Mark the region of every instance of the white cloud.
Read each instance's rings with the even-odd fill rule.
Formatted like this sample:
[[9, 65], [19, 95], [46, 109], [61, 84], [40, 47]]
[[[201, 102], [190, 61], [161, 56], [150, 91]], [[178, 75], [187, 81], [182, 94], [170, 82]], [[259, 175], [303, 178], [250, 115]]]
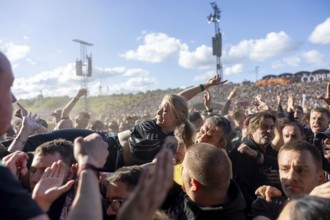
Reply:
[[280, 60], [274, 61], [272, 64], [272, 69], [276, 69], [283, 68], [287, 66], [297, 67], [301, 65], [301, 58], [298, 56], [291, 56], [289, 57], [285, 57]]
[[294, 44], [290, 38], [285, 32], [282, 31], [278, 33], [272, 32], [267, 34], [265, 38], [253, 40], [254, 39], [244, 40], [235, 45], [230, 47], [227, 52], [224, 53], [224, 61], [230, 63], [235, 62], [240, 62], [246, 59], [249, 59], [255, 61], [262, 61], [267, 59], [281, 54], [294, 49], [298, 46]]
[[210, 68], [214, 63], [214, 57], [212, 57], [212, 48], [208, 47], [205, 45], [201, 45], [200, 47], [196, 48], [196, 50], [191, 52], [188, 50], [181, 50], [179, 58], [179, 65], [185, 68]]
[[184, 44], [183, 44], [177, 39], [169, 36], [163, 33], [147, 33], [143, 32], [144, 36], [143, 38], [144, 40], [143, 45], [138, 46], [137, 50], [130, 50], [123, 54], [121, 56], [127, 59], [133, 60], [137, 60], [154, 63], [159, 63], [164, 61], [173, 55], [178, 53], [182, 48], [188, 47]]
[[[45, 71], [28, 78], [16, 78], [13, 88], [13, 92], [17, 97], [19, 99], [32, 98], [42, 94], [47, 97], [58, 96], [73, 96], [82, 85], [83, 77], [75, 75], [75, 63], [70, 63], [65, 66], [59, 67], [53, 70]], [[152, 86], [157, 84], [158, 82], [156, 78], [150, 76], [148, 71], [138, 68], [134, 68], [130, 69], [123, 67], [104, 68], [96, 67], [93, 71], [92, 77], [87, 77], [87, 83], [90, 96], [97, 96], [100, 92], [100, 85], [109, 93], [125, 93], [142, 91], [146, 91]], [[114, 84], [113, 79], [118, 76], [123, 76], [120, 80], [124, 82], [115, 82]]]
[[22, 38], [27, 41], [28, 40], [30, 39], [29, 36], [23, 36]]
[[321, 53], [315, 50], [310, 50], [312, 51], [308, 51], [304, 53], [303, 52], [303, 57], [305, 58], [307, 63], [313, 65], [321, 65], [325, 64], [325, 56]]
[[310, 36], [309, 39], [310, 42], [316, 44], [330, 44], [330, 17], [328, 17], [324, 22], [316, 26], [316, 27]]
[[33, 59], [29, 58], [27, 58], [26, 61], [32, 65], [36, 65], [36, 63]]
[[242, 72], [243, 68], [243, 64], [236, 64], [230, 67], [226, 67], [224, 70], [224, 74], [227, 75], [232, 75], [237, 74]]
[[26, 45], [17, 45], [12, 42], [10, 42], [8, 43], [0, 44], [0, 48], [8, 58], [11, 62], [17, 61], [23, 58], [27, 55], [30, 50], [30, 47]]

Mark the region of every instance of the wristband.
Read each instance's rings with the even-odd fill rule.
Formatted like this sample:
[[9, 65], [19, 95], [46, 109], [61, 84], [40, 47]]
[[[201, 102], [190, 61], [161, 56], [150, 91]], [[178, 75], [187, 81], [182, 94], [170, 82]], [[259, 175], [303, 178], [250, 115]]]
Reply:
[[101, 170], [101, 169], [98, 168], [92, 164], [88, 163], [83, 163], [85, 164], [80, 164], [78, 169], [77, 176], [78, 174], [78, 178], [83, 170], [87, 170], [89, 169], [94, 171], [97, 176], [100, 176], [98, 175]]
[[202, 92], [205, 90], [205, 86], [202, 84], [199, 85]]

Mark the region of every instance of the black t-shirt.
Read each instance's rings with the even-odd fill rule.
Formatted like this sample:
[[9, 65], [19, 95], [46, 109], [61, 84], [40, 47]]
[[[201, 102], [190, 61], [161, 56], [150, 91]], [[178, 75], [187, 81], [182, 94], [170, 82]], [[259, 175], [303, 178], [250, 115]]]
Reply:
[[[173, 132], [168, 133], [164, 133], [158, 125], [157, 125], [155, 120], [151, 120], [149, 121], [144, 121], [140, 123], [134, 127], [130, 130], [132, 132], [129, 138], [129, 145], [131, 153], [137, 158], [141, 160], [146, 162], [150, 162], [161, 149], [165, 138], [170, 135], [173, 135]], [[171, 150], [175, 151], [176, 145]]]
[[0, 204], [1, 210], [0, 215], [0, 219], [4, 220], [5, 219], [11, 220], [15, 219], [16, 220], [33, 218], [44, 213], [34, 200], [32, 200], [31, 196], [28, 191], [24, 189], [7, 168], [2, 166], [0, 162]]

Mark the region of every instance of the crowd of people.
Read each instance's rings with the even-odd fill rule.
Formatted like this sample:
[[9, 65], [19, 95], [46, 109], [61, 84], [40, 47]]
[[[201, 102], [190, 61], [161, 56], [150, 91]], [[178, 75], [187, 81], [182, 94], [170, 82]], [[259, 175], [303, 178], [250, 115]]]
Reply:
[[[83, 87], [61, 110], [54, 110], [51, 114], [53, 126], [49, 126], [49, 121], [26, 109], [18, 102], [11, 90], [14, 78], [10, 63], [4, 54], [0, 52], [0, 134], [4, 137], [0, 144], [0, 203], [2, 208], [1, 219], [153, 219], [260, 219], [330, 219], [330, 213], [325, 210], [330, 205], [330, 110], [330, 83], [319, 86], [312, 84], [264, 87], [247, 84], [240, 86], [228, 83], [216, 75], [204, 83], [166, 95], [153, 103], [159, 103], [157, 109], [153, 106], [139, 110], [140, 114], [130, 114], [120, 121], [110, 115], [99, 118], [84, 110], [73, 116], [72, 111], [81, 98], [88, 93]], [[203, 103], [203, 110], [195, 106], [199, 102]], [[17, 106], [12, 120], [14, 102]]]

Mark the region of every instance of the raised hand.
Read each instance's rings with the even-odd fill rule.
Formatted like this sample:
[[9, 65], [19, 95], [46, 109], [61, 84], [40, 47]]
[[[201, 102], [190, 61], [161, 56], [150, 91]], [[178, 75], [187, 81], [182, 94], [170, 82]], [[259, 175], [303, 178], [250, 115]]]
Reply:
[[261, 95], [260, 94], [255, 97], [257, 98], [253, 100], [252, 103], [259, 112], [262, 111], [266, 111], [270, 109], [269, 105], [265, 103], [262, 99]]
[[238, 91], [237, 87], [234, 87], [233, 91], [232, 89], [227, 98], [229, 100], [230, 100], [234, 98], [235, 96], [236, 98], [237, 93], [237, 89]]
[[221, 77], [219, 75], [215, 75], [215, 76], [209, 79], [206, 83], [207, 88], [211, 86], [217, 85], [221, 85], [226, 83], [228, 80], [221, 81]]
[[25, 117], [28, 113], [28, 112], [21, 104], [17, 102], [17, 104], [19, 108], [16, 110], [15, 115], [17, 117], [22, 119], [24, 115]]
[[317, 98], [324, 101], [329, 105], [330, 105], [330, 82], [327, 83], [326, 96], [317, 96]]
[[4, 165], [5, 166], [10, 170], [13, 175], [17, 178], [26, 174], [28, 170], [27, 167], [27, 162], [29, 158], [29, 156], [24, 152], [20, 151], [16, 151], [12, 153], [4, 157], [3, 157], [2, 161]]
[[212, 96], [209, 90], [206, 89], [205, 92], [203, 99], [203, 102], [206, 109], [207, 110], [211, 109], [212, 100]]
[[74, 180], [70, 180], [63, 185], [63, 183], [66, 177], [68, 167], [65, 167], [65, 165], [62, 161], [58, 161], [53, 163], [51, 167], [47, 167], [41, 178], [35, 187], [32, 194], [32, 198], [37, 202], [42, 209], [46, 212], [54, 201], [60, 196], [71, 188], [74, 183]]
[[87, 95], [87, 89], [86, 88], [83, 88], [79, 89], [77, 94], [75, 98], [78, 99], [83, 96], [86, 95]]
[[294, 104], [295, 106], [294, 97], [292, 93], [291, 92], [288, 96], [287, 107], [287, 112], [294, 112], [294, 107], [295, 109]]
[[108, 145], [102, 138], [99, 134], [95, 133], [93, 133], [83, 138], [81, 137], [76, 138], [74, 142], [74, 156], [76, 160], [77, 160], [79, 165], [84, 163], [88, 163], [93, 165], [98, 168], [101, 168], [105, 164], [107, 157], [109, 153], [108, 149]]

